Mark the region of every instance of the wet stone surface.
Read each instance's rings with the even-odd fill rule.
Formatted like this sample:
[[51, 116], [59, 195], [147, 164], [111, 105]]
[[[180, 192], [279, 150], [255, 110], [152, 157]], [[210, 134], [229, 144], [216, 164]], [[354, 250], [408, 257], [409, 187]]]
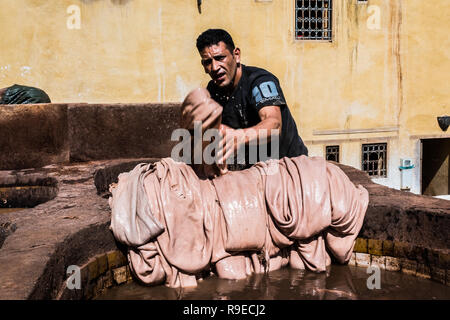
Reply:
[[[110, 209], [108, 203], [108, 185], [116, 181], [119, 173], [131, 170], [138, 162], [155, 162], [155, 158], [138, 159], [134, 158], [48, 165], [44, 168], [0, 171], [0, 184], [5, 188], [20, 186], [41, 186], [58, 187], [57, 197], [33, 207], [15, 211], [10, 208], [0, 209], [0, 299], [58, 299], [64, 291], [68, 265], [83, 266], [95, 256], [119, 249], [110, 230]], [[355, 258], [356, 263], [367, 260], [371, 254], [380, 254], [380, 247], [385, 255], [396, 256], [397, 262], [405, 259], [414, 263], [412, 273], [427, 273], [426, 267], [433, 267], [431, 274], [438, 272], [437, 280], [444, 283], [449, 279], [449, 258], [450, 201], [405, 193], [374, 184], [365, 174], [351, 167], [340, 166], [355, 184], [361, 184], [369, 190], [370, 202], [359, 241], [355, 247], [359, 253]], [[315, 299], [360, 298], [383, 299], [397, 294], [406, 299], [405, 294], [419, 294], [423, 288], [442, 288], [442, 284], [428, 280], [417, 279], [409, 274], [395, 274], [394, 277], [410, 277], [403, 283], [390, 285], [389, 281], [383, 282], [381, 291], [368, 291], [365, 282], [368, 276], [363, 268], [359, 276], [350, 277], [353, 289], [339, 289], [340, 278], [347, 275], [334, 276], [333, 272], [328, 276], [282, 270], [263, 277], [255, 275], [244, 281], [230, 281], [213, 278], [205, 279], [196, 290], [179, 291], [163, 287], [149, 288], [131, 284], [137, 288], [133, 298], [147, 297], [139, 290], [151, 290], [147, 298], [160, 299], [275, 299]], [[424, 294], [423, 299], [449, 299], [448, 290], [433, 289], [432, 293]], [[76, 296], [65, 296], [61, 299], [89, 299], [90, 295], [83, 292]], [[410, 287], [408, 283], [416, 283], [418, 287]], [[56, 182], [52, 183], [40, 183], [39, 181]], [[123, 295], [123, 299], [131, 298]]]
[[[102, 300], [176, 300], [182, 299], [189, 300], [273, 300], [333, 300], [337, 299], [366, 300], [401, 300], [405, 299], [444, 300], [450, 299], [450, 287], [436, 282], [397, 272], [380, 270], [380, 289], [375, 288], [369, 289], [367, 285], [368, 280], [374, 273], [367, 273], [367, 268], [350, 266], [332, 265], [328, 272], [318, 274], [306, 271], [294, 270], [287, 268], [271, 272], [265, 275], [253, 275], [243, 280], [231, 280], [219, 279], [215, 275], [200, 281], [198, 287], [194, 288], [174, 289], [163, 286], [147, 287], [134, 282], [111, 288], [95, 299]], [[368, 282], [375, 284], [372, 280]]]

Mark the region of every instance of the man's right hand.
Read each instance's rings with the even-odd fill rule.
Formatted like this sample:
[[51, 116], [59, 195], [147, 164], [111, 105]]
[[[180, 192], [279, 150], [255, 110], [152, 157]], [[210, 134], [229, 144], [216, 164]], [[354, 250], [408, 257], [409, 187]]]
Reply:
[[214, 128], [218, 129], [221, 121], [221, 117], [223, 108], [211, 98], [209, 92], [203, 88], [197, 88], [190, 92], [186, 97], [182, 105], [182, 113], [181, 126], [189, 130], [194, 130], [194, 122], [201, 121], [202, 125], [202, 130], [205, 130], [209, 128]]

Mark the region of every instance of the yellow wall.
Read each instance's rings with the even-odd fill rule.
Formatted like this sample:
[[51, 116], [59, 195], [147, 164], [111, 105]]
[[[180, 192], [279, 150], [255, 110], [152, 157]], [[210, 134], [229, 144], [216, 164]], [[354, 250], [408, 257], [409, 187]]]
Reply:
[[[367, 4], [358, 4], [356, 0], [333, 0], [333, 42], [294, 41], [294, 0], [259, 2], [252, 0], [203, 0], [202, 15], [197, 10], [197, 1], [155, 0], [0, 0], [0, 88], [16, 83], [37, 86], [45, 90], [55, 102], [168, 102], [181, 101], [189, 90], [207, 83], [208, 77], [203, 73], [194, 42], [199, 33], [210, 27], [220, 27], [228, 30], [242, 51], [242, 59], [245, 64], [267, 68], [279, 78], [289, 105], [312, 155], [323, 155], [325, 145], [340, 144], [342, 163], [361, 168], [361, 142], [388, 142], [388, 178], [378, 181], [398, 188], [398, 168], [400, 157], [410, 157], [420, 163], [420, 138], [450, 136], [438, 127], [436, 117], [450, 114], [448, 82], [450, 71], [450, 41], [447, 33], [450, 28], [450, 0], [369, 0]], [[69, 14], [65, 11], [73, 3], [81, 8], [81, 29], [69, 30], [66, 25]], [[373, 18], [373, 11], [368, 12], [369, 5], [380, 11], [380, 29], [368, 28]], [[419, 170], [415, 171], [416, 182], [420, 180]], [[355, 129], [363, 129], [363, 133], [354, 133]]]

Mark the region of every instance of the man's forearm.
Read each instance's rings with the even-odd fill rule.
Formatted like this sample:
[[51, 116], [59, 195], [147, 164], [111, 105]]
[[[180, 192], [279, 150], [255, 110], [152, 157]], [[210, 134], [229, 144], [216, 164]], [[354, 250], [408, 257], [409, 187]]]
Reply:
[[281, 115], [278, 107], [266, 107], [260, 114], [261, 121], [255, 126], [243, 129], [232, 129], [225, 125], [221, 125], [221, 130], [223, 134], [223, 138], [219, 144], [220, 151], [217, 153], [218, 163], [223, 163], [231, 154], [235, 154], [241, 145], [258, 145], [270, 143], [274, 136], [280, 140], [280, 133], [282, 126]]
[[260, 144], [262, 139], [270, 143], [272, 135], [280, 135], [282, 125], [278, 119], [268, 118], [263, 120], [255, 126], [243, 129], [245, 137], [245, 144], [247, 145], [255, 142]]

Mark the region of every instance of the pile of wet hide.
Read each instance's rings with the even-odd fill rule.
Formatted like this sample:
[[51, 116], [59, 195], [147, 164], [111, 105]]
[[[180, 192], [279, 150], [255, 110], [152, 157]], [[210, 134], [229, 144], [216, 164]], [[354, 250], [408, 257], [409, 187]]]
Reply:
[[303, 156], [260, 162], [248, 169], [240, 171], [232, 171], [212, 179], [200, 179], [190, 165], [167, 158], [151, 164], [139, 164], [131, 171], [120, 175], [117, 185], [111, 188], [112, 196], [109, 202], [112, 210], [111, 229], [116, 239], [127, 246], [129, 267], [136, 278], [148, 285], [164, 284], [170, 287], [184, 287], [195, 286], [200, 278], [213, 272], [220, 278], [241, 279], [255, 273], [269, 272], [287, 266], [292, 268], [323, 272], [331, 263], [331, 256], [338, 263], [347, 263], [351, 256], [356, 238], [361, 228], [368, 205], [368, 191], [361, 186], [355, 186], [339, 167], [319, 157]]

